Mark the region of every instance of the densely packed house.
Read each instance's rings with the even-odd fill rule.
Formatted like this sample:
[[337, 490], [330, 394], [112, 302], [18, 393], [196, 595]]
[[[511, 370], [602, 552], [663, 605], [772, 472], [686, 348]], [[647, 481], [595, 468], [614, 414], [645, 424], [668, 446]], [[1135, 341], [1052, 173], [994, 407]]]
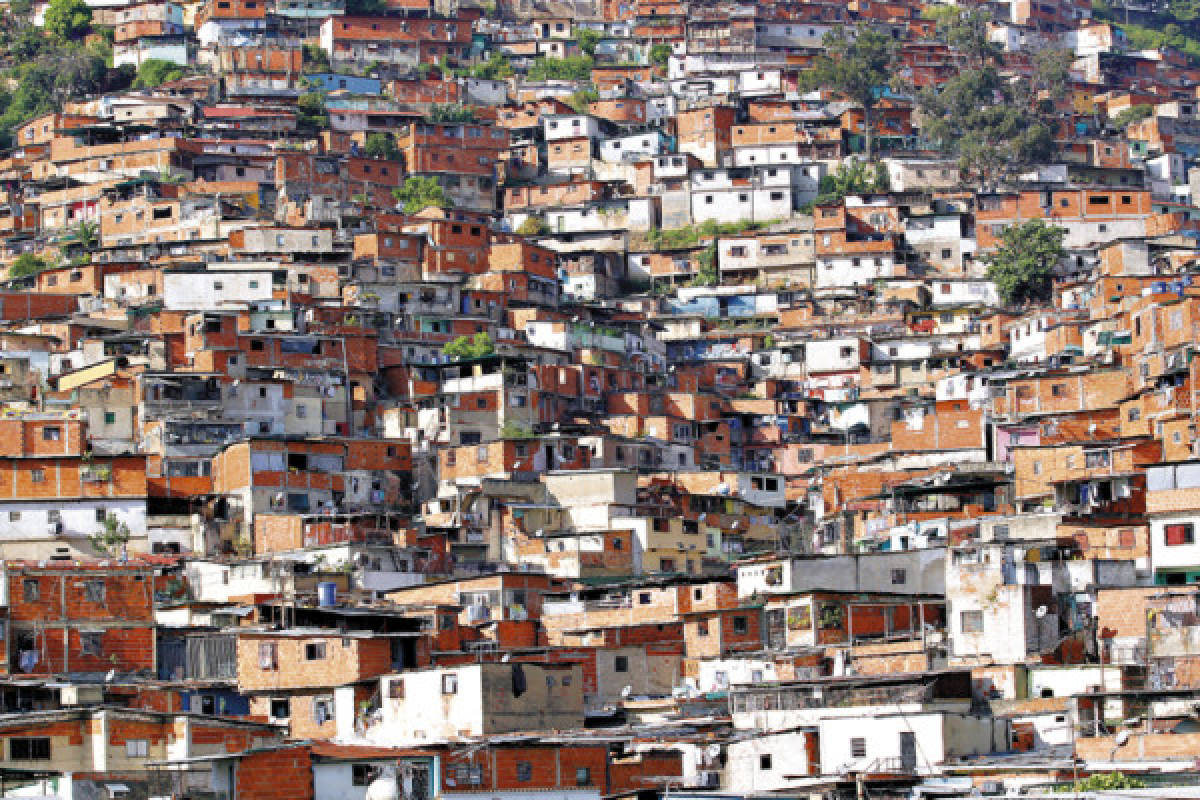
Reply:
[[1200, 45], [1162, 4], [775, 0], [5, 0], [0, 105], [0, 641], [0, 796], [70, 800], [443, 800], [788, 798], [975, 797], [1070, 789], [1138, 789], [1191, 784], [1200, 743], [1200, 358]]

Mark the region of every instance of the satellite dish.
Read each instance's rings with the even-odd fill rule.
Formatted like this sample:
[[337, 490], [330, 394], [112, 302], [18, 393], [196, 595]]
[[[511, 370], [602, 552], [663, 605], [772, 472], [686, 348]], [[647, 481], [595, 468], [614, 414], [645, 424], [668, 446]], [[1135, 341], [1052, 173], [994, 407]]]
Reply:
[[1040, 619], [1044, 618], [1048, 612], [1047, 606], [1043, 605], [1037, 608], [1035, 612], [1036, 618]]
[[1116, 737], [1115, 742], [1118, 747], [1121, 747], [1127, 744], [1130, 738], [1130, 730], [1121, 730]]

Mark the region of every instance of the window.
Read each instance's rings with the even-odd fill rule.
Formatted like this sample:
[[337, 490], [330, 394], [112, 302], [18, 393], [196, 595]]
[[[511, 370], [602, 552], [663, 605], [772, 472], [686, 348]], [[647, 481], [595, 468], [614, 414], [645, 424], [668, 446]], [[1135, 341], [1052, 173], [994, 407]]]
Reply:
[[43, 428], [42, 433], [42, 437], [44, 441], [59, 441], [61, 438], [61, 428], [56, 426], [48, 426]]
[[707, 619], [702, 619], [697, 621], [697, 635], [703, 637], [709, 635], [709, 625]]
[[478, 786], [482, 784], [483, 780], [483, 776], [482, 767], [478, 765], [462, 765], [452, 768], [455, 782], [461, 786]]
[[532, 766], [531, 762], [525, 761], [518, 761], [516, 765], [517, 780], [520, 782], [529, 782], [532, 778]]
[[977, 610], [971, 611], [964, 611], [960, 613], [960, 626], [963, 633], [981, 633], [983, 630], [983, 622], [982, 611]]
[[762, 771], [767, 771], [772, 769], [772, 758], [771, 754], [761, 754], [759, 757], [759, 769]]
[[148, 758], [148, 740], [142, 739], [132, 739], [126, 741], [126, 754], [128, 758]]
[[51, 760], [51, 741], [49, 737], [22, 737], [9, 739], [9, 750], [10, 760], [18, 761], [41, 760]]
[[907, 581], [906, 569], [902, 568], [895, 568], [891, 570], [891, 581], [892, 585], [904, 585]]
[[614, 672], [621, 673], [627, 673], [629, 668], [628, 657], [626, 656], [616, 656], [614, 659]]
[[371, 781], [371, 765], [367, 764], [352, 764], [352, 786], [368, 786]]
[[20, 521], [21, 517], [21, 512], [17, 511], [10, 511], [8, 517], [10, 522], [16, 522]]
[[32, 483], [41, 483], [45, 481], [45, 473], [43, 469], [32, 469], [30, 476]]
[[322, 725], [334, 719], [334, 698], [330, 696], [315, 697], [312, 702], [312, 716], [317, 725]]
[[638, 597], [640, 605], [647, 605], [651, 603], [651, 592], [641, 592]]
[[850, 739], [850, 744], [851, 756], [854, 758], [866, 758], [866, 741], [864, 737], [854, 737]]
[[105, 425], [108, 426], [114, 425], [116, 422], [116, 413], [111, 411], [104, 412], [103, 420]]
[[25, 578], [22, 583], [23, 600], [26, 602], [38, 602], [40, 599], [40, 584], [38, 580], [34, 578]]
[[278, 651], [277, 644], [272, 642], [259, 643], [259, 668], [262, 670], [276, 670], [278, 667]]
[[576, 768], [576, 786], [589, 786], [591, 783], [591, 779], [590, 768], [584, 767]]
[[732, 619], [732, 626], [734, 634], [746, 634], [748, 631], [748, 619], [744, 616], [734, 616]]
[[323, 641], [305, 644], [305, 659], [309, 661], [325, 659], [326, 654], [326, 645]]
[[105, 602], [106, 594], [105, 584], [102, 580], [92, 579], [84, 582], [84, 594], [86, 602], [101, 604]]
[[82, 655], [93, 656], [98, 656], [102, 655], [102, 640], [103, 634], [100, 632], [80, 632], [80, 647]]
[[452, 695], [457, 693], [457, 685], [458, 687], [457, 676], [455, 673], [450, 673], [442, 676], [442, 682], [441, 691], [443, 695]]
[[290, 718], [290, 703], [288, 698], [272, 698], [270, 701], [270, 717], [274, 719], [286, 719]]
[[1174, 546], [1194, 544], [1194, 526], [1191, 522], [1181, 524], [1170, 524], [1164, 526], [1165, 545], [1169, 546]]

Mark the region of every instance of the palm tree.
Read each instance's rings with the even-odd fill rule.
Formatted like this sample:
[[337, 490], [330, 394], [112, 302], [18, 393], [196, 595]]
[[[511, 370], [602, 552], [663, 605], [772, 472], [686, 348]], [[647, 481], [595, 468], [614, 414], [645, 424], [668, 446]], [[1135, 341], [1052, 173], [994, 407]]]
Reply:
[[70, 234], [69, 239], [84, 250], [88, 250], [95, 246], [98, 242], [99, 228], [99, 224], [88, 220], [81, 220]]

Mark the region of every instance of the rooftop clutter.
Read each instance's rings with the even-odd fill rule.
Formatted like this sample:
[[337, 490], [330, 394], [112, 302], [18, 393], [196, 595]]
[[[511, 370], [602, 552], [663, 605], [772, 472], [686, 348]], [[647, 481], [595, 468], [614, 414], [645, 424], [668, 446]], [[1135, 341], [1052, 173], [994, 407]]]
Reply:
[[1178, 797], [1194, 779], [1200, 675], [1200, 453], [1197, 449], [1198, 181], [1200, 26], [1175, 4], [826, 2], [323, 0], [10, 0], [0, 21], [0, 565], [0, 797], [75, 800], [524, 800], [534, 791], [578, 799], [1003, 797], [1062, 789]]

